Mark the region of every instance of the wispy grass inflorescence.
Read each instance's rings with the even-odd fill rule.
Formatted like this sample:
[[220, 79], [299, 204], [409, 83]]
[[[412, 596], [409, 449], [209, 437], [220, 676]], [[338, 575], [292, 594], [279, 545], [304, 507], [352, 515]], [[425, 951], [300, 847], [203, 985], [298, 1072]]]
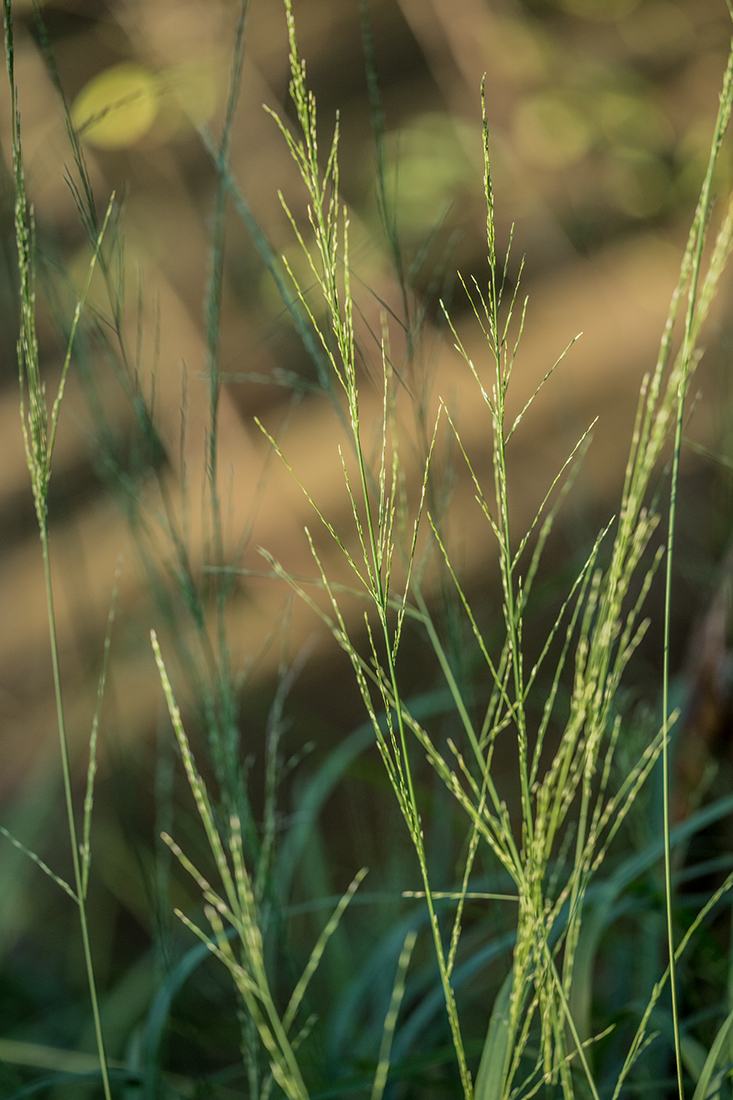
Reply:
[[[312, 1028], [314, 1020], [308, 1018], [294, 1029], [307, 989], [318, 967], [329, 940], [339, 925], [342, 915], [366, 874], [365, 868], [357, 874], [325, 925], [291, 994], [284, 1012], [278, 1009], [268, 973], [265, 955], [263, 929], [266, 920], [261, 908], [261, 885], [253, 880], [244, 855], [241, 824], [236, 816], [231, 817], [224, 835], [204, 782], [197, 769], [155, 633], [151, 632], [151, 640], [163, 690], [188, 781], [223, 888], [223, 894], [218, 892], [192, 863], [175, 840], [166, 834], [163, 839], [200, 889], [205, 903], [204, 911], [211, 929], [208, 933], [179, 909], [176, 913], [183, 922], [227, 968], [258, 1033], [269, 1062], [272, 1079], [291, 1100], [306, 1100], [309, 1094], [299, 1065], [297, 1050]], [[266, 1096], [273, 1083], [265, 1080], [260, 1086]], [[232, 946], [232, 934], [240, 945], [238, 953]], [[399, 980], [394, 988], [399, 992]]]
[[[309, 194], [308, 216], [315, 244], [309, 247], [289, 207], [281, 200], [321, 293], [326, 312], [325, 328], [316, 316], [292, 269], [288, 269], [297, 293], [321, 341], [347, 400], [350, 433], [358, 468], [358, 485], [353, 487], [343, 454], [341, 461], [360, 551], [358, 562], [305, 488], [307, 495], [323, 524], [344, 553], [361, 589], [365, 590], [378, 616], [379, 638], [375, 636], [366, 616], [371, 657], [364, 659], [352, 644], [336, 594], [327, 577], [310, 533], [306, 535], [334, 616], [325, 616], [336, 638], [350, 658], [361, 694], [373, 723], [378, 745], [393, 789], [417, 853], [452, 1034], [465, 1095], [470, 1095], [472, 1087], [446, 956], [433, 900], [423, 833], [407, 741], [408, 727], [396, 670], [411, 575], [415, 561], [419, 521], [425, 501], [433, 445], [426, 457], [420, 498], [407, 557], [407, 577], [401, 596], [391, 593], [392, 568], [395, 552], [395, 515], [397, 506], [399, 454], [390, 419], [392, 372], [384, 344], [382, 353], [383, 399], [382, 444], [377, 471], [370, 473], [362, 439], [356, 366], [348, 239], [348, 217], [339, 197], [338, 142], [338, 119], [324, 169], [319, 164], [315, 97], [307, 87], [305, 64], [299, 56], [292, 3], [285, 0], [290, 49], [291, 93], [302, 137], [293, 136], [282, 121], [277, 120]], [[375, 685], [387, 720], [387, 734], [383, 733], [372, 699], [370, 682]], [[267, 555], [277, 574], [285, 575], [280, 566]], [[438, 429], [439, 411], [433, 434], [433, 444]], [[295, 589], [304, 595], [300, 586], [289, 577]], [[274, 438], [268, 437], [275, 448], [282, 453]], [[392, 607], [396, 605], [396, 620], [392, 622]]]
[[[65, 385], [71, 363], [74, 341], [114, 204], [113, 194], [95, 240], [84, 287], [75, 307], [56, 394], [49, 415], [45, 382], [42, 376], [36, 327], [35, 232], [33, 213], [27, 199], [22, 155], [21, 120], [14, 66], [14, 48], [11, 0], [3, 0], [5, 54], [10, 85], [15, 239], [18, 256], [20, 330], [17, 346], [21, 424], [41, 544], [59, 740], [74, 881], [73, 889], [32, 852], [27, 852], [43, 870], [72, 897], [78, 908], [88, 984], [105, 1098], [111, 1100], [111, 1094], [92, 958], [86, 904], [91, 849], [90, 830], [96, 760], [97, 729], [106, 674], [109, 634], [114, 616], [114, 609], [110, 614], [104, 664], [99, 686], [98, 701], [91, 737], [87, 790], [84, 805], [83, 844], [79, 846], [72, 789], [68, 741], [62, 694], [49, 547], [48, 504], [53, 454]], [[24, 846], [10, 837], [23, 850]]]
[[[711, 179], [731, 107], [730, 64], [726, 74], [709, 165], [653, 376], [644, 380], [618, 517], [603, 529], [576, 574], [538, 658], [528, 668], [524, 638], [528, 605], [541, 556], [573, 470], [589, 443], [591, 423], [545, 488], [541, 504], [526, 531], [514, 530], [509, 484], [510, 444], [527, 411], [576, 341], [572, 339], [518, 415], [509, 420], [507, 399], [518, 358], [527, 305], [519, 296], [523, 260], [515, 278], [509, 276], [513, 229], [503, 258], [498, 257], [488, 123], [482, 87], [488, 276], [485, 288], [475, 278], [464, 288], [485, 341], [486, 363], [472, 360], [446, 310], [456, 345], [476, 382], [493, 434], [493, 477], [488, 487], [479, 475], [452, 413], [440, 403], [424, 469], [403, 591], [391, 593], [395, 477], [400, 465], [398, 441], [385, 414], [381, 458], [373, 474], [368, 471], [361, 435], [349, 275], [348, 220], [338, 198], [338, 120], [324, 169], [319, 167], [315, 103], [298, 50], [291, 2], [285, 0], [290, 45], [291, 91], [302, 136], [297, 138], [278, 122], [309, 193], [308, 217], [315, 242], [308, 245], [289, 207], [284, 207], [319, 287], [327, 315], [326, 329], [291, 272], [292, 279], [347, 398], [351, 435], [360, 475], [357, 489], [341, 459], [360, 552], [358, 561], [305, 486], [315, 512], [344, 554], [361, 590], [366, 590], [378, 619], [378, 635], [366, 616], [369, 650], [363, 656], [352, 639], [336, 591], [330, 584], [310, 533], [307, 538], [332, 610], [326, 614], [278, 562], [273, 567], [321, 614], [351, 661], [393, 789], [417, 854], [464, 1096], [498, 1099], [550, 1085], [573, 1097], [578, 1073], [592, 1097], [599, 1098], [592, 1067], [593, 1032], [571, 1007], [589, 1003], [579, 992], [591, 978], [575, 971], [588, 888], [661, 753], [666, 757], [671, 722], [665, 695], [665, 722], [641, 753], [617, 791], [610, 781], [623, 720], [617, 702], [626, 667], [647, 630], [642, 608], [665, 548], [650, 549], [661, 517], [650, 502], [653, 480], [677, 423], [674, 453], [679, 456], [681, 415], [687, 383], [699, 357], [699, 336], [731, 247], [731, 218], [726, 216], [706, 272], [702, 268], [711, 201]], [[432, 533], [493, 686], [481, 723], [475, 725], [413, 571], [418, 527], [423, 513], [433, 447], [441, 420], [446, 420], [465, 463], [497, 555], [502, 589], [504, 641], [494, 657], [436, 522], [430, 517]], [[516, 943], [511, 971], [494, 1006], [475, 1088], [468, 1066], [452, 980], [470, 871], [482, 842], [510, 876], [516, 889]], [[411, 733], [468, 821], [467, 855], [447, 954], [436, 914], [416, 788]], [[452, 759], [444, 754], [404, 702], [396, 669], [402, 623], [407, 612], [423, 624], [441, 666], [465, 734], [466, 750], [451, 742]], [[493, 752], [500, 736], [507, 752], [514, 746], [522, 821], [516, 829], [492, 770]], [[670, 366], [676, 318], [684, 295], [687, 300], [683, 344]], [[390, 407], [391, 374], [384, 356], [384, 408]], [[538, 673], [550, 664], [550, 692], [538, 699], [546, 680]], [[667, 562], [670, 570], [674, 512], [671, 507]], [[567, 702], [557, 689], [570, 673]], [[670, 928], [671, 980], [675, 954]], [[669, 807], [665, 806], [665, 835], [669, 836]]]

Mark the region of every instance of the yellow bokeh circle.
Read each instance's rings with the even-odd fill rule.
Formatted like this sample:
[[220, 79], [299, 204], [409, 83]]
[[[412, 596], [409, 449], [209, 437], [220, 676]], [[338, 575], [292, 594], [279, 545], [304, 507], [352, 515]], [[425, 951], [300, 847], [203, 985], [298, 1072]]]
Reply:
[[159, 106], [159, 86], [157, 78], [150, 71], [135, 63], [118, 63], [97, 75], [82, 88], [72, 106], [71, 115], [75, 127], [84, 141], [100, 149], [121, 149], [135, 144], [147, 134], [155, 121]]

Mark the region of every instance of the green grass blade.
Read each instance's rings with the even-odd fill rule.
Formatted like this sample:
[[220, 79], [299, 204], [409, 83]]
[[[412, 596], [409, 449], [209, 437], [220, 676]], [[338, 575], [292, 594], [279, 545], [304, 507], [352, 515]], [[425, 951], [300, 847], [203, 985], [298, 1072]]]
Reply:
[[388, 1077], [390, 1061], [390, 1053], [398, 1015], [405, 989], [405, 978], [417, 936], [416, 932], [412, 931], [406, 935], [399, 959], [389, 1007], [385, 1019], [377, 1069], [371, 1094], [371, 1100], [382, 1100]]
[[494, 1002], [475, 1085], [475, 1100], [504, 1100], [506, 1077], [511, 1059], [511, 1047], [510, 1006], [513, 984], [513, 972], [509, 972]]

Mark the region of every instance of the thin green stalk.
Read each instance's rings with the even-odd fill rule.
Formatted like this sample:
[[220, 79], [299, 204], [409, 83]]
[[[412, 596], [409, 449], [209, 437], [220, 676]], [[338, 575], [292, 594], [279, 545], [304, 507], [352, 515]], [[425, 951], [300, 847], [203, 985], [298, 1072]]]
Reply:
[[687, 374], [686, 368], [678, 390], [678, 407], [673, 456], [673, 464], [671, 480], [664, 597], [663, 666], [663, 737], [662, 742], [664, 865], [666, 929], [669, 959], [669, 975], [678, 1095], [680, 1100], [684, 1100], [684, 1086], [682, 1072], [682, 1058], [677, 991], [673, 913], [673, 893], [671, 863], [670, 828], [670, 779], [669, 736], [671, 725], [669, 709], [669, 657], [671, 622], [671, 592], [674, 538], [682, 426], [682, 415], [686, 390]]
[[18, 255], [20, 330], [18, 342], [19, 400], [22, 430], [41, 543], [59, 740], [75, 889], [73, 894], [78, 910], [92, 1012], [105, 1099], [112, 1100], [95, 981], [86, 908], [86, 885], [77, 837], [67, 736], [62, 696], [50, 561], [48, 527], [48, 497], [52, 466], [52, 457], [64, 388], [79, 320], [88, 293], [112, 207], [110, 202], [103, 224], [97, 235], [84, 289], [76, 307], [56, 395], [49, 418], [44, 382], [41, 376], [36, 324], [33, 217], [28, 208], [22, 157], [20, 116], [14, 70], [14, 48], [11, 0], [3, 0], [5, 54], [10, 86], [12, 121], [12, 151], [15, 206], [14, 228]]
[[665, 579], [663, 653], [663, 738], [662, 742], [664, 861], [666, 927], [669, 961], [669, 974], [678, 1094], [680, 1100], [684, 1100], [684, 1089], [676, 975], [670, 833], [670, 770], [669, 737], [671, 722], [669, 706], [669, 666], [671, 623], [671, 600], [674, 540], [677, 514], [677, 497], [684, 408], [687, 391], [690, 365], [694, 351], [697, 332], [698, 292], [707, 224], [711, 201], [713, 175], [721, 144], [733, 106], [733, 46], [724, 77], [719, 110], [710, 151], [709, 161], [696, 214], [696, 235], [692, 257], [681, 361], [682, 365], [677, 392], [675, 432], [671, 478]]
[[388, 1077], [391, 1047], [399, 1011], [405, 989], [405, 977], [417, 936], [415, 930], [408, 932], [404, 941], [399, 960], [388, 1011], [385, 1019], [377, 1067], [375, 1074], [370, 1100], [382, 1100]]
[[450, 982], [450, 973], [447, 965], [428, 872], [419, 813], [406, 737], [403, 707], [397, 680], [386, 617], [383, 613], [382, 621], [389, 674], [397, 718], [404, 768], [407, 778], [409, 795], [415, 826], [413, 838], [419, 861], [439, 969], [454, 1046], [458, 1060], [465, 1100], [470, 1100], [474, 1092], [470, 1072], [468, 1068], [453, 989]]
[[40, 524], [40, 534], [44, 567], [44, 575], [57, 720], [69, 835], [72, 856], [75, 890], [75, 898], [78, 908], [88, 985], [105, 1099], [111, 1100], [108, 1066], [100, 1015], [92, 957], [84, 887], [79, 852], [71, 778], [71, 772], [60, 676], [57, 636], [51, 575], [47, 524]]
[[[521, 645], [521, 611], [515, 598], [509, 519], [506, 459], [504, 433], [504, 401], [499, 350], [495, 348], [495, 357], [498, 399], [497, 418], [495, 422], [495, 468], [497, 472], [497, 500], [501, 513], [499, 526], [503, 541], [500, 547], [501, 569], [505, 601], [504, 610], [509, 640], [515, 703], [514, 713], [517, 726], [521, 796], [525, 834], [524, 838], [528, 851], [533, 847], [534, 833], [532, 807], [529, 779], [527, 731], [524, 702], [525, 694]], [[495, 325], [498, 329], [498, 305], [492, 302]]]
[[[216, 566], [223, 565], [223, 554], [221, 520], [221, 507], [218, 484], [218, 415], [221, 387], [219, 368], [219, 356], [221, 321], [221, 304], [228, 191], [225, 176], [228, 166], [232, 130], [241, 82], [241, 73], [244, 51], [244, 39], [249, 0], [241, 0], [233, 56], [233, 61], [225, 120], [220, 141], [214, 160], [218, 178], [211, 238], [211, 268], [205, 309], [208, 387], [209, 393], [209, 423], [207, 437], [207, 470], [211, 503], [215, 561]], [[223, 609], [217, 600], [221, 635], [224, 642]], [[220, 578], [215, 578], [215, 584], [220, 585]]]
[[[389, 559], [390, 551], [385, 555], [385, 548], [382, 544], [382, 531], [375, 533], [371, 496], [359, 427], [358, 394], [352, 361], [344, 363], [351, 417], [352, 429], [358, 463], [371, 563], [366, 562], [372, 588], [372, 594], [379, 616], [383, 637], [387, 666], [387, 676], [392, 696], [391, 702], [396, 714], [400, 750], [412, 820], [411, 835], [417, 851], [439, 968], [453, 1040], [458, 1060], [465, 1100], [473, 1096], [473, 1086], [467, 1064], [454, 995], [451, 985], [427, 868], [419, 811], [406, 735], [403, 705], [396, 670], [395, 655], [387, 617], [388, 605], [388, 576], [384, 577], [385, 556]], [[379, 483], [383, 485], [384, 455]], [[351, 302], [346, 289], [347, 303]]]

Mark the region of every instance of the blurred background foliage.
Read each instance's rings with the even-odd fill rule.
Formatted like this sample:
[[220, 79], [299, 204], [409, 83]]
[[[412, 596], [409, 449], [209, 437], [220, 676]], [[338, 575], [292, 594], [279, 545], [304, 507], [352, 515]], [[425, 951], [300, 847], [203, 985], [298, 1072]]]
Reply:
[[[112, 256], [118, 297], [111, 313], [100, 276], [63, 415], [52, 488], [52, 545], [66, 698], [81, 778], [117, 556], [124, 554], [95, 808], [92, 925], [112, 1057], [176, 1074], [172, 1086], [192, 1096], [202, 1079], [220, 1095], [242, 1095], [227, 1077], [241, 1039], [233, 998], [218, 970], [184, 954], [191, 946], [169, 907], [194, 903], [154, 838], [174, 820], [193, 850], [202, 842], [186, 824], [186, 794], [178, 777], [146, 635], [152, 625], [177, 648], [180, 688], [193, 732], [206, 741], [201, 684], [221, 708], [227, 691], [236, 751], [257, 822], [277, 795], [282, 833], [299, 812], [307, 826], [290, 848], [278, 895], [293, 907], [289, 950], [296, 959], [323, 924], [314, 900], [341, 892], [361, 864], [374, 868], [365, 905], [355, 905], [323, 966], [315, 998], [331, 1008], [321, 1062], [355, 1074], [373, 1058], [403, 924], [423, 919], [398, 896], [414, 874], [345, 662], [313, 618], [269, 578], [239, 575], [226, 583], [231, 682], [224, 690], [200, 648], [200, 624], [220, 590], [210, 574], [212, 533], [203, 515], [209, 348], [205, 310], [216, 177], [205, 136], [222, 128], [238, 8], [231, 0], [49, 0], [40, 6], [61, 87], [79, 132], [98, 203], [117, 190], [124, 251]], [[379, 427], [379, 313], [391, 315], [391, 351], [403, 378], [416, 454], [439, 393], [457, 409], [464, 440], [487, 464], [489, 432], [446, 333], [439, 302], [443, 298], [468, 349], [481, 353], [454, 271], [484, 277], [485, 238], [479, 86], [485, 72], [498, 231], [505, 241], [514, 223], [514, 276], [525, 253], [524, 285], [531, 301], [514, 395], [518, 410], [570, 339], [585, 333], [517, 436], [511, 474], [518, 528], [533, 514], [554, 469], [597, 413], [602, 415], [581, 476], [553, 542], [537, 618], [550, 613], [564, 570], [581, 555], [618, 498], [640, 378], [652, 364], [706, 157], [731, 30], [723, 0], [368, 0], [296, 0], [298, 31], [325, 138], [340, 110], [342, 191], [349, 208], [367, 417]], [[336, 525], [350, 517], [337, 456], [339, 422], [263, 257], [263, 242], [304, 272], [277, 191], [301, 217], [305, 202], [282, 140], [263, 103], [288, 116], [286, 32], [279, 2], [251, 0], [230, 170], [248, 206], [228, 209], [217, 364], [222, 378], [218, 433], [224, 524], [223, 560], [258, 575], [262, 544], [296, 574], [314, 575], [303, 532], [308, 507], [252, 422], [260, 417]], [[0, 111], [4, 171], [0, 354], [0, 609], [1, 820], [54, 866], [66, 866], [40, 562], [18, 421], [8, 95]], [[83, 1049], [89, 1038], [73, 916], [37, 870], [7, 844], [0, 851], [0, 1093], [60, 1067], [57, 1048]], [[74, 175], [63, 114], [31, 3], [14, 3], [26, 173], [37, 224], [41, 353], [50, 380], [60, 370], [63, 329], [89, 262], [85, 232], [65, 174]], [[673, 660], [684, 681], [690, 637], [720, 582], [731, 507], [730, 312], [725, 294], [711, 329], [685, 452]], [[482, 593], [486, 620], [497, 610], [490, 543], [472, 511], [472, 492], [444, 450], [441, 492], [451, 497], [449, 534], [471, 590]], [[426, 1088], [445, 1036], [427, 951], [411, 994], [420, 1014], [400, 1056], [420, 1053], [415, 1078]], [[384, 179], [404, 278], [395, 275], [395, 247], [381, 220], [365, 52], [373, 61], [382, 107]], [[448, 735], [434, 664], [415, 639], [406, 681]], [[633, 674], [650, 713], [657, 703], [658, 633], [653, 630]], [[455, 856], [450, 813], [435, 822], [432, 850], [448, 889]], [[429, 572], [425, 584], [461, 659], [464, 640]], [[489, 937], [484, 916], [475, 929], [475, 1000], [482, 1001], [480, 945]], [[278, 760], [279, 788], [267, 795], [268, 760]], [[324, 547], [327, 569], [343, 579], [343, 569]], [[187, 574], [173, 530], [185, 533]], [[719, 187], [730, 187], [730, 154]], [[724, 777], [728, 748], [716, 747]]]

